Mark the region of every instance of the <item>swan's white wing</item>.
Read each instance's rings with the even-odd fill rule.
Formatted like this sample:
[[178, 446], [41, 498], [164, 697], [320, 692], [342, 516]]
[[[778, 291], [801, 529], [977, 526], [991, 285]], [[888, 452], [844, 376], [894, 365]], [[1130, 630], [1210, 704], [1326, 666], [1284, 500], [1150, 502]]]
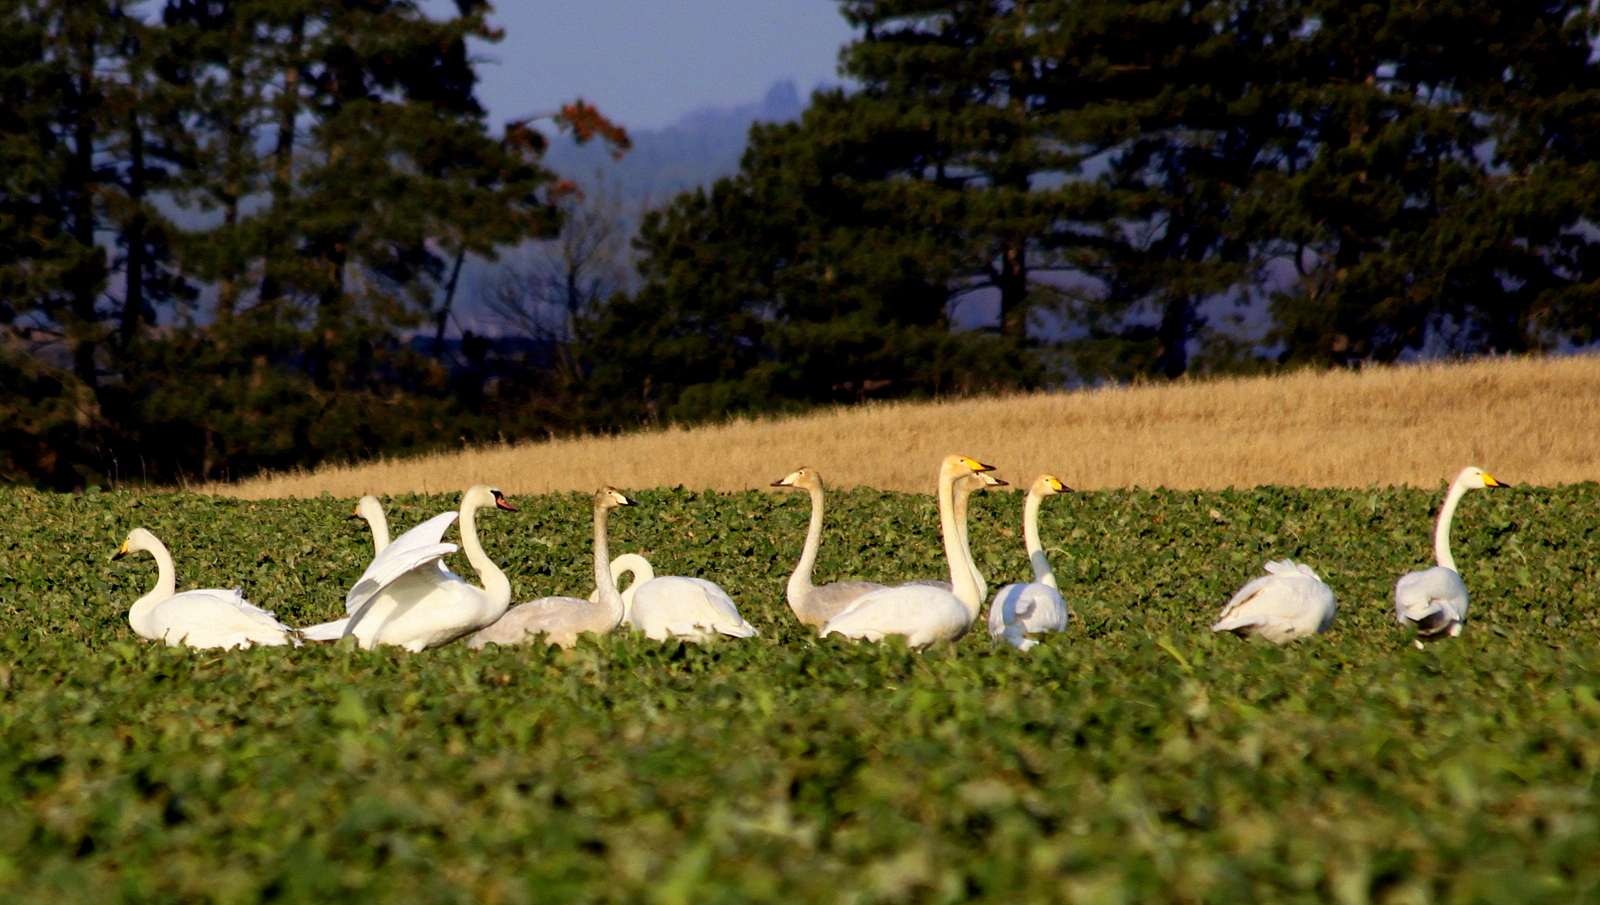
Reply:
[[999, 590], [991, 603], [989, 613], [989, 629], [992, 636], [1025, 650], [1034, 645], [1021, 643], [1027, 634], [1064, 631], [1070, 618], [1069, 611], [1059, 591], [1044, 584], [1036, 583], [1007, 585]]
[[638, 586], [630, 611], [631, 623], [654, 640], [664, 640], [669, 637], [702, 637], [708, 633], [718, 633], [738, 637], [752, 637], [759, 633], [743, 619], [731, 598], [716, 584], [702, 579], [676, 576], [663, 576]]
[[163, 638], [170, 645], [183, 645], [194, 648], [219, 648], [248, 647], [254, 644], [277, 646], [291, 643], [291, 628], [281, 623], [270, 613], [245, 601], [239, 590], [199, 589], [176, 594], [156, 604], [147, 616], [147, 624], [155, 637]]
[[839, 634], [849, 638], [876, 641], [895, 635], [903, 636], [910, 647], [923, 647], [938, 641], [958, 639], [968, 629], [970, 616], [964, 604], [949, 591], [926, 585], [904, 585], [873, 592], [862, 597], [824, 626], [819, 635]]
[[1406, 574], [1398, 580], [1395, 592], [1396, 618], [1401, 625], [1414, 625], [1421, 635], [1434, 636], [1443, 634], [1458, 635], [1468, 609], [1468, 592], [1463, 579], [1453, 570], [1438, 566]]
[[377, 555], [348, 593], [346, 599], [347, 613], [354, 615], [378, 591], [413, 569], [438, 561], [459, 549], [457, 545], [441, 542], [444, 533], [455, 520], [458, 513], [452, 511], [438, 515], [404, 533]]
[[1286, 560], [1266, 564], [1269, 574], [1250, 581], [1226, 604], [1212, 630], [1234, 632], [1242, 635], [1259, 634], [1278, 644], [1324, 631], [1330, 626], [1336, 610], [1333, 591], [1308, 568]]

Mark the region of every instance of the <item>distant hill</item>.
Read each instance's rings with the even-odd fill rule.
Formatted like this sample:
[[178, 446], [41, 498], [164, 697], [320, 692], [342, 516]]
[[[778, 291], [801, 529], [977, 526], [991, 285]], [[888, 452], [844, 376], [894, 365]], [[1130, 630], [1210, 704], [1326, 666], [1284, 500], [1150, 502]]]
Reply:
[[619, 161], [612, 160], [607, 149], [596, 143], [580, 147], [564, 134], [554, 137], [545, 159], [551, 169], [585, 187], [604, 186], [630, 212], [662, 205], [678, 193], [704, 185], [736, 172], [752, 122], [780, 122], [798, 119], [805, 106], [793, 80], [775, 83], [760, 101], [731, 107], [705, 107], [685, 115], [673, 124], [658, 130], [629, 130], [635, 148]]

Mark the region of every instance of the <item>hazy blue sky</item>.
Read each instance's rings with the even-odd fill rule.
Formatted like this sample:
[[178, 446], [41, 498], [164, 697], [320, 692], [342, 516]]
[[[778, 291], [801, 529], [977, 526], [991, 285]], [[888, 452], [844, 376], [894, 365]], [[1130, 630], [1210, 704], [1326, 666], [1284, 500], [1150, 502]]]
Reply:
[[491, 21], [506, 31], [503, 42], [475, 47], [481, 81], [478, 92], [495, 128], [508, 119], [555, 110], [560, 103], [581, 96], [617, 122], [631, 129], [656, 129], [699, 107], [754, 102], [777, 80], [793, 79], [804, 96], [819, 82], [835, 82], [838, 50], [853, 37], [833, 0], [496, 0]]

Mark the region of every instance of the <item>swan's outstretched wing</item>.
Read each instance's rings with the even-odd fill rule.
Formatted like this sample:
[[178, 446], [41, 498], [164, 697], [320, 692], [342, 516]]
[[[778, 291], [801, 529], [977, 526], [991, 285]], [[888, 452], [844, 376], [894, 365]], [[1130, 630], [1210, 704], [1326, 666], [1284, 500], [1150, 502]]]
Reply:
[[1333, 592], [1310, 567], [1285, 560], [1265, 564], [1267, 575], [1257, 577], [1244, 585], [1226, 604], [1212, 630], [1216, 632], [1227, 631], [1242, 635], [1259, 634], [1279, 644], [1327, 630], [1334, 617], [1336, 604]]
[[438, 562], [445, 556], [459, 549], [457, 545], [441, 542], [444, 533], [455, 520], [459, 513], [453, 511], [439, 514], [404, 533], [377, 555], [348, 593], [346, 599], [346, 612], [353, 615], [381, 589], [414, 569]]
[[1447, 634], [1451, 636], [1459, 636], [1468, 608], [1468, 591], [1459, 574], [1451, 569], [1438, 566], [1406, 574], [1398, 580], [1395, 592], [1396, 617], [1399, 624], [1414, 626], [1421, 637], [1431, 639]]

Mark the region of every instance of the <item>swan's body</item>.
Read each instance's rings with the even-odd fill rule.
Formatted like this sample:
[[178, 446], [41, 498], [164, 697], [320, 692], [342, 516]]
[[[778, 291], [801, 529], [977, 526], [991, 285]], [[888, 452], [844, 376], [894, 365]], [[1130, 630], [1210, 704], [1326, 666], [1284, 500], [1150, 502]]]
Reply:
[[607, 517], [611, 509], [635, 504], [615, 488], [605, 487], [595, 493], [593, 507], [594, 541], [593, 559], [597, 601], [568, 597], [544, 597], [514, 607], [494, 623], [471, 636], [467, 643], [469, 648], [480, 649], [490, 643], [509, 645], [543, 639], [544, 643], [567, 648], [575, 646], [580, 635], [587, 633], [602, 635], [611, 632], [620, 624], [624, 614], [624, 603], [617, 589], [613, 570], [608, 560]]
[[666, 575], [635, 585], [629, 615], [632, 625], [653, 640], [662, 641], [674, 638], [704, 642], [717, 635], [743, 638], [757, 636], [759, 632], [742, 617], [730, 596], [717, 585], [704, 579]]
[[1039, 536], [1038, 515], [1043, 497], [1069, 491], [1062, 481], [1050, 475], [1041, 475], [1031, 485], [1026, 498], [1023, 516], [1025, 547], [1034, 576], [1033, 583], [1006, 585], [998, 591], [990, 605], [988, 622], [991, 637], [1025, 651], [1037, 644], [1028, 635], [1064, 631], [1070, 618], [1069, 610], [1058, 589], [1057, 583]]
[[808, 465], [770, 485], [776, 487], [792, 487], [808, 491], [811, 503], [811, 516], [800, 559], [786, 586], [786, 596], [789, 607], [802, 624], [819, 628], [861, 596], [872, 591], [884, 589], [885, 585], [870, 582], [848, 581], [816, 586], [812, 584], [812, 573], [819, 550], [824, 516], [824, 485], [819, 473]]
[[964, 476], [989, 471], [993, 468], [965, 456], [951, 455], [943, 461], [939, 475], [938, 489], [942, 539], [950, 572], [951, 591], [932, 585], [910, 584], [868, 592], [828, 622], [821, 630], [822, 636], [837, 634], [853, 639], [880, 641], [890, 636], [903, 636], [910, 647], [921, 648], [942, 641], [959, 639], [972, 626], [981, 605], [975, 567], [966, 553], [961, 527], [956, 524], [956, 497], [971, 493], [971, 483], [957, 489], [956, 482]]
[[146, 529], [136, 528], [130, 533], [113, 558], [120, 558], [136, 552], [150, 552], [158, 565], [158, 578], [155, 588], [132, 604], [128, 614], [129, 624], [137, 634], [149, 640], [163, 641], [170, 646], [213, 649], [247, 648], [253, 645], [280, 646], [295, 643], [292, 629], [277, 620], [272, 613], [248, 603], [238, 589], [198, 589], [176, 594], [174, 563], [164, 544]]
[[1214, 632], [1229, 631], [1244, 637], [1258, 635], [1276, 644], [1283, 644], [1326, 631], [1334, 620], [1336, 609], [1334, 592], [1309, 566], [1285, 560], [1268, 562], [1264, 565], [1267, 575], [1257, 577], [1244, 585], [1225, 605], [1212, 628]]
[[1415, 628], [1419, 648], [1423, 641], [1459, 636], [1468, 611], [1468, 591], [1456, 568], [1449, 544], [1449, 531], [1453, 517], [1461, 499], [1468, 490], [1506, 486], [1479, 468], [1467, 467], [1461, 471], [1451, 484], [1439, 513], [1434, 534], [1435, 567], [1408, 573], [1398, 580], [1395, 591], [1396, 618], [1400, 624]]
[[375, 557], [380, 554], [390, 545], [390, 533], [386, 515], [379, 500], [375, 496], [365, 495], [360, 498], [350, 518], [360, 518], [366, 520], [373, 535]]
[[458, 513], [444, 513], [413, 529], [384, 549], [346, 596], [347, 617], [302, 630], [310, 640], [334, 640], [353, 634], [365, 650], [387, 643], [415, 652], [448, 643], [493, 623], [505, 613], [512, 595], [509, 581], [484, 552], [477, 536], [475, 517], [479, 509], [494, 507], [516, 512], [497, 489], [478, 484], [463, 495], [459, 513], [462, 548], [485, 586], [476, 588], [445, 568], [441, 559], [458, 548], [438, 540]]

